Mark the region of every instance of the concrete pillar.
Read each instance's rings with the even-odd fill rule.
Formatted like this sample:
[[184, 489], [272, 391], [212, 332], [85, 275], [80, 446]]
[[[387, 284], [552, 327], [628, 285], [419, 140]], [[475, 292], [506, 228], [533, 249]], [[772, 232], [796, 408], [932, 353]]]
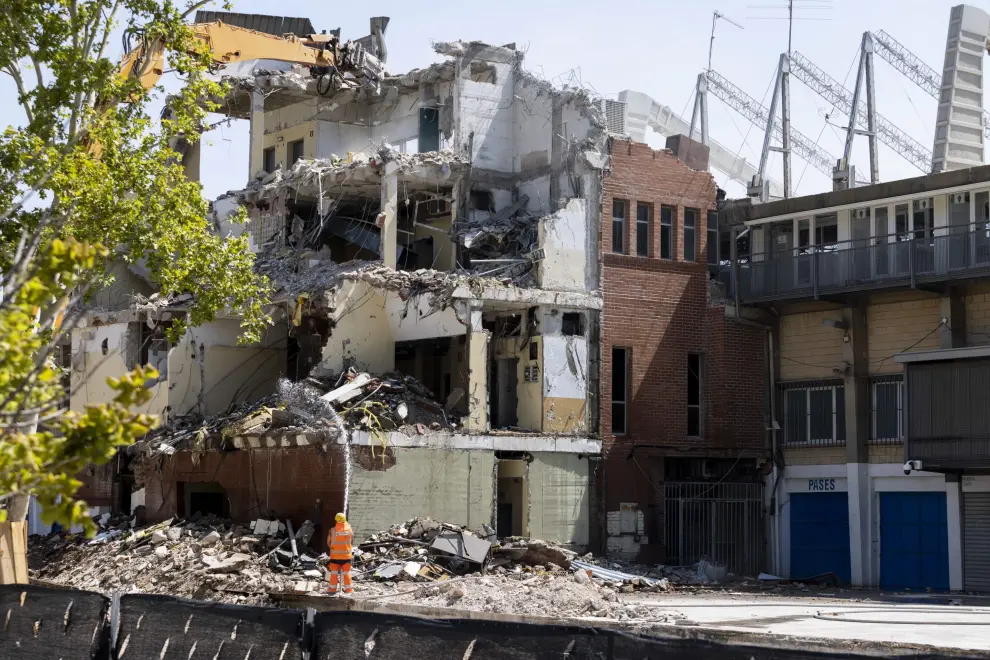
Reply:
[[248, 180], [252, 179], [261, 170], [263, 162], [264, 138], [264, 94], [259, 90], [253, 90], [251, 100], [250, 125], [250, 141], [249, 164]]
[[951, 287], [948, 295], [940, 299], [940, 318], [947, 320], [940, 329], [940, 349], [946, 349], [966, 347], [966, 321], [965, 298], [962, 290], [958, 287]]
[[843, 361], [847, 364], [844, 376], [846, 436], [846, 463], [861, 463], [868, 462], [868, 440], [871, 428], [869, 365], [866, 306], [847, 307], [843, 312], [844, 329], [843, 344]]
[[868, 351], [867, 319], [865, 306], [857, 306], [844, 309], [843, 359], [847, 366], [844, 376], [846, 438], [846, 459], [850, 536], [851, 579], [854, 586], [870, 585], [872, 576], [871, 565], [872, 556], [871, 521], [871, 492], [869, 476], [868, 444], [871, 427], [871, 406]]
[[390, 162], [385, 165], [381, 186], [381, 208], [376, 224], [379, 228], [381, 233], [381, 255], [384, 265], [389, 268], [395, 270], [397, 263], [397, 197], [398, 193], [397, 180], [398, 163]]
[[948, 535], [949, 583], [951, 591], [961, 591], [963, 587], [962, 519], [961, 479], [959, 474], [946, 474], [947, 529]]
[[867, 586], [871, 584], [873, 575], [872, 564], [873, 557], [871, 492], [868, 461], [858, 463], [846, 463], [847, 478], [849, 517], [850, 547], [851, 581], [854, 586]]
[[468, 410], [467, 431], [477, 433], [488, 433], [488, 373], [490, 333], [482, 327], [482, 313], [480, 309], [472, 309], [470, 313], [470, 322], [467, 334], [467, 360], [468, 372], [467, 395]]

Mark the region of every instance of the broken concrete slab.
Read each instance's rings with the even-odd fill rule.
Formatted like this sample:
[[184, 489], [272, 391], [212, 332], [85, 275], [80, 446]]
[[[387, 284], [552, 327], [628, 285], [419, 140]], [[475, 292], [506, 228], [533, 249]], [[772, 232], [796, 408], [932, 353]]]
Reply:
[[491, 550], [492, 544], [473, 535], [463, 532], [445, 530], [439, 534], [430, 546], [430, 551], [480, 564], [486, 563]]
[[220, 541], [220, 535], [217, 531], [213, 530], [203, 536], [198, 542], [200, 546], [204, 547], [208, 547], [214, 545]]

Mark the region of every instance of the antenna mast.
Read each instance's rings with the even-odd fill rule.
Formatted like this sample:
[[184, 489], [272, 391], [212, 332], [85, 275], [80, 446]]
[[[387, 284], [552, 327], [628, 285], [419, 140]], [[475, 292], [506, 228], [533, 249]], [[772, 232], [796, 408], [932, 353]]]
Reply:
[[730, 24], [740, 29], [744, 29], [745, 28], [718, 11], [713, 11], [713, 19], [710, 40], [710, 44], [708, 58], [708, 65], [706, 70], [711, 70], [712, 64], [713, 44], [714, 46], [715, 33], [717, 22], [720, 19], [724, 20]]

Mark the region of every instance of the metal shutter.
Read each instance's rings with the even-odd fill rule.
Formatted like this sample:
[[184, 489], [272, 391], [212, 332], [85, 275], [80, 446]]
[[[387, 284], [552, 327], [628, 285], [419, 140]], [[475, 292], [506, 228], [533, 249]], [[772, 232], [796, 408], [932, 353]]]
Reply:
[[990, 591], [990, 492], [972, 492], [963, 494], [963, 536], [964, 570], [963, 577], [965, 590], [982, 591]]

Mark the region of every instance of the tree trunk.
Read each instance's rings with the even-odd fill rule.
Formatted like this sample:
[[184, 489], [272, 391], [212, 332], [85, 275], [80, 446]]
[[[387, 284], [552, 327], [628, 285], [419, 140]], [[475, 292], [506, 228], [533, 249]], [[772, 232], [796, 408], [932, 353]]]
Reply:
[[30, 500], [30, 496], [26, 494], [17, 494], [11, 496], [8, 500], [7, 508], [8, 514], [8, 521], [13, 522], [25, 522], [27, 518]]

